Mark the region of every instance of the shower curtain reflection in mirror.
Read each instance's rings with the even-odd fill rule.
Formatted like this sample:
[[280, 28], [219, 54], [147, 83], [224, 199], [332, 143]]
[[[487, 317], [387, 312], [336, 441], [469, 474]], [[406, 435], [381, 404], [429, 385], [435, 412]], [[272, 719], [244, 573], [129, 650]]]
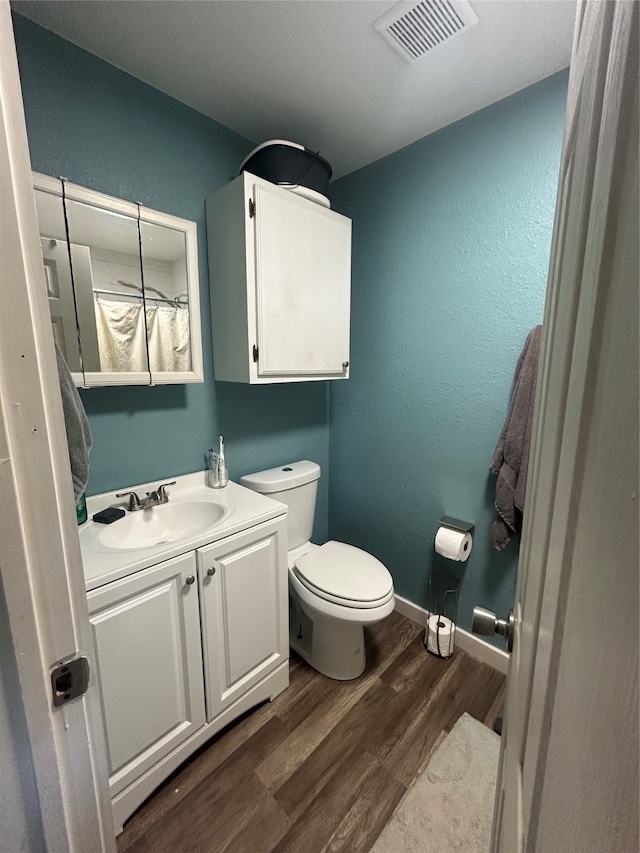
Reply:
[[161, 305], [146, 301], [146, 322], [148, 338], [148, 363], [145, 341], [145, 324], [142, 304], [106, 299], [96, 295], [95, 302], [96, 323], [101, 370], [107, 372], [131, 371], [146, 372], [182, 372], [191, 370], [191, 361], [189, 327], [189, 312], [185, 307], [178, 305]]

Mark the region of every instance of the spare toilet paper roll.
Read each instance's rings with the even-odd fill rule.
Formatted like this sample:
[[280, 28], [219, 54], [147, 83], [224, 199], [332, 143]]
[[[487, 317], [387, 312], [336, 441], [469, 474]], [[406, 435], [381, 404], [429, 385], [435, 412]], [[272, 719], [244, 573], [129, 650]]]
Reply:
[[436, 533], [435, 542], [435, 551], [446, 558], [458, 561], [466, 561], [471, 553], [473, 540], [471, 534], [459, 531], [446, 527], [440, 527]]
[[454, 650], [454, 643], [455, 627], [453, 622], [446, 617], [434, 614], [428, 617], [426, 644], [428, 651], [441, 657], [448, 657], [452, 655]]

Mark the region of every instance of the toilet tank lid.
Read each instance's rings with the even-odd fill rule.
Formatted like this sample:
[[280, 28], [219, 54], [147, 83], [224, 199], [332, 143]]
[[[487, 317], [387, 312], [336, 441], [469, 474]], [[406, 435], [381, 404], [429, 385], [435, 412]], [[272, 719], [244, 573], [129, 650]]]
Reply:
[[308, 460], [303, 460], [251, 474], [244, 475], [240, 479], [241, 484], [255, 491], [265, 494], [288, 490], [312, 482], [320, 478], [321, 470], [318, 464]]

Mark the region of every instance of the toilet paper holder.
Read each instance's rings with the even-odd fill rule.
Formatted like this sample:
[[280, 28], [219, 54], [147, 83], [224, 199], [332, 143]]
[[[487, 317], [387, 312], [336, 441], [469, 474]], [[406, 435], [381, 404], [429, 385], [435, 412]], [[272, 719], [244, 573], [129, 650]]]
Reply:
[[468, 533], [472, 536], [474, 535], [475, 525], [464, 521], [447, 516], [444, 516], [439, 519], [439, 526], [442, 526], [459, 531], [463, 533]]
[[454, 653], [458, 602], [460, 587], [460, 581], [451, 575], [440, 573], [434, 573], [429, 576], [427, 594], [427, 615], [424, 639], [424, 645], [428, 652], [442, 659], [449, 658]]

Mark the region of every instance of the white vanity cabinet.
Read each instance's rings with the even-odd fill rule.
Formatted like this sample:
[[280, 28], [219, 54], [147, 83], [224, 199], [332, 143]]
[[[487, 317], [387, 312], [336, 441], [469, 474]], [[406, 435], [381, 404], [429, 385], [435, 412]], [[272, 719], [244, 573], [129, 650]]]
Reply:
[[346, 217], [245, 172], [206, 201], [215, 379], [255, 384], [348, 378], [349, 368], [351, 221]]
[[193, 552], [165, 562], [87, 593], [96, 658], [96, 664], [107, 743], [110, 792], [113, 798], [202, 727], [205, 722], [204, 692], [202, 674], [202, 658], [195, 556]]
[[[231, 483], [218, 499], [222, 507], [234, 510], [220, 522], [217, 533], [184, 541], [184, 553], [166, 552], [167, 560], [135, 552], [108, 552], [99, 544], [106, 528], [88, 521], [81, 533], [89, 615], [94, 644], [93, 676], [98, 681], [108, 754], [110, 789], [116, 833], [121, 832], [123, 823], [165, 778], [214, 734], [254, 706], [281, 693], [289, 684], [286, 507]], [[177, 478], [197, 499], [212, 500], [210, 489], [195, 493], [192, 485], [198, 474]], [[112, 495], [100, 496], [90, 512], [112, 501]]]

